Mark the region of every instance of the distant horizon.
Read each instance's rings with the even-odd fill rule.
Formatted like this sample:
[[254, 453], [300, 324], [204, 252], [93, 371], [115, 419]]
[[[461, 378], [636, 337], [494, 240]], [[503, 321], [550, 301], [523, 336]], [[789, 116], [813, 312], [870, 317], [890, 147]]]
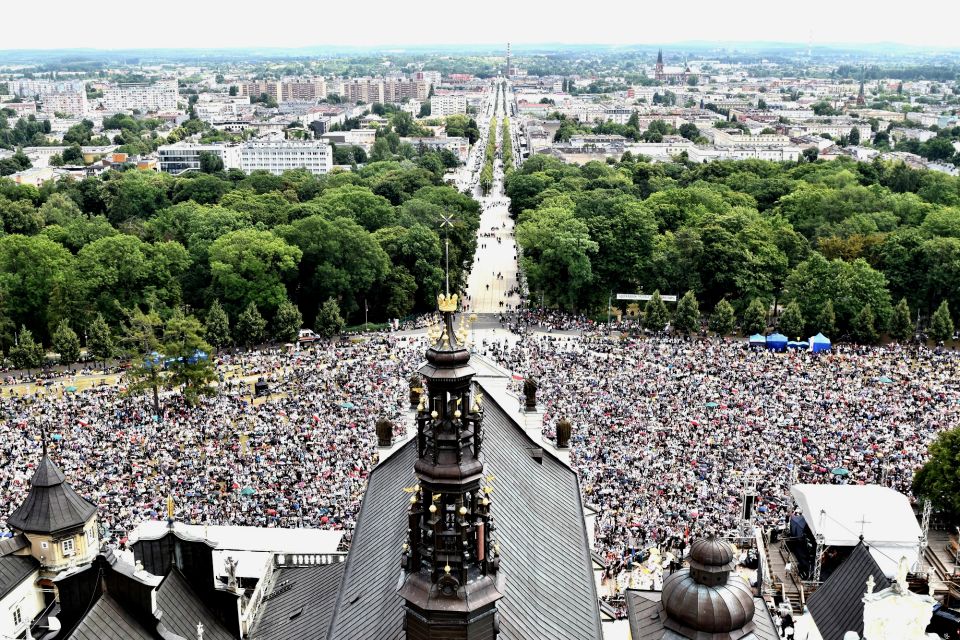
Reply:
[[406, 42], [397, 42], [381, 44], [361, 44], [321, 43], [290, 46], [268, 44], [252, 46], [234, 45], [212, 46], [124, 46], [110, 47], [96, 46], [26, 47], [0, 48], [0, 54], [76, 52], [105, 53], [153, 51], [160, 52], [193, 51], [238, 52], [302, 52], [326, 48], [335, 51], [358, 51], [387, 54], [418, 53], [448, 53], [452, 49], [466, 49], [472, 51], [484, 49], [505, 54], [508, 42], [514, 51], [581, 49], [585, 50], [624, 49], [632, 50], [691, 47], [697, 49], [730, 48], [756, 49], [793, 47], [812, 50], [835, 49], [866, 50], [888, 47], [894, 47], [914, 49], [918, 52], [937, 52], [960, 53], [960, 43], [953, 45], [938, 45], [934, 44], [918, 45], [907, 42], [886, 40], [868, 41], [835, 41], [814, 43], [788, 40], [715, 40], [691, 39], [674, 41], [617, 43], [548, 41], [435, 43], [421, 44]]
[[72, 0], [52, 0], [42, 8], [47, 20], [39, 20], [37, 6], [17, 2], [5, 9], [4, 51], [43, 51], [80, 48], [107, 51], [141, 49], [289, 49], [347, 47], [382, 50], [393, 48], [504, 46], [508, 41], [520, 47], [553, 44], [637, 47], [654, 40], [666, 43], [787, 43], [802, 47], [837, 43], [871, 45], [894, 43], [901, 47], [956, 50], [960, 47], [954, 26], [960, 21], [960, 6], [953, 0], [915, 0], [907, 9], [896, 7], [896, 16], [862, 0], [809, 0], [790, 13], [775, 10], [764, 0], [743, 0], [734, 7], [706, 0], [692, 0], [681, 7], [658, 3], [642, 6], [627, 0], [613, 0], [579, 11], [540, 2], [419, 0], [415, 5], [401, 5], [389, 0], [366, 0], [360, 14], [346, 18], [338, 5], [319, 7], [309, 0], [286, 0], [266, 6], [240, 6], [238, 11], [225, 11], [221, 4], [181, 0], [167, 0], [161, 8], [132, 12], [129, 4], [118, 0], [101, 0], [95, 12]]

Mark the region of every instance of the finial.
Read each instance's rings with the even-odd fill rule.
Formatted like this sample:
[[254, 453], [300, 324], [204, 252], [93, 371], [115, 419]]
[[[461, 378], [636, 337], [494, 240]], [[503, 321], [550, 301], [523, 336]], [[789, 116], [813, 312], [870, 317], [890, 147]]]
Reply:
[[457, 309], [458, 298], [457, 294], [448, 295], [440, 294], [438, 297], [438, 307], [441, 312], [455, 312]]
[[172, 494], [168, 494], [166, 501], [166, 506], [168, 523], [171, 529], [173, 527], [174, 517], [174, 502]]
[[44, 423], [40, 421], [40, 426], [42, 446], [42, 456], [47, 458], [48, 452], [46, 432], [46, 427]]
[[908, 559], [903, 555], [899, 563], [896, 575], [896, 585], [900, 594], [904, 594], [908, 592], [907, 578], [909, 567]]

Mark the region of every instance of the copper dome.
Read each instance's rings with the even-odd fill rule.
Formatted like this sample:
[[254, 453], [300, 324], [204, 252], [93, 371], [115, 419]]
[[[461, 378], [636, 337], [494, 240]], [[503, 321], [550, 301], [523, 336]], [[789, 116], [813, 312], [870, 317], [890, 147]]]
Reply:
[[681, 570], [669, 576], [664, 582], [661, 601], [667, 616], [663, 626], [687, 638], [699, 640], [737, 640], [753, 632], [755, 607], [753, 595], [747, 583], [739, 576], [735, 576], [722, 585], [710, 587], [697, 582], [688, 570]]
[[709, 574], [728, 574], [735, 569], [734, 552], [730, 544], [711, 535], [709, 538], [700, 540], [692, 544], [688, 557], [691, 570], [695, 577], [698, 573]]
[[669, 576], [664, 582], [661, 600], [666, 617], [664, 626], [685, 637], [697, 640], [737, 640], [753, 632], [755, 607], [752, 591], [744, 579], [738, 575], [730, 575], [735, 567], [733, 547], [728, 543], [711, 536], [692, 544], [689, 558], [690, 568], [679, 571]]

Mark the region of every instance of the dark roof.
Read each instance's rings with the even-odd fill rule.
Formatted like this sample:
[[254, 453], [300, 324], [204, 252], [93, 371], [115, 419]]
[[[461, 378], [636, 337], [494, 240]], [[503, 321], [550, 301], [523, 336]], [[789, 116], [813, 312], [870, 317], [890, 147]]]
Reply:
[[[484, 423], [485, 472], [495, 476], [492, 508], [496, 520], [505, 592], [498, 604], [501, 640], [564, 639], [588, 640], [601, 637], [599, 610], [578, 482], [574, 472], [546, 451], [540, 463], [530, 455], [535, 445], [488, 395]], [[417, 483], [413, 469], [416, 452], [413, 439], [372, 471], [356, 528], [328, 638], [339, 640], [395, 640], [401, 632], [404, 616], [401, 599], [396, 593], [401, 573], [400, 554], [407, 527], [406, 513], [408, 500], [403, 488]]]
[[255, 628], [251, 636], [255, 640], [301, 640], [319, 632], [324, 633], [329, 626], [344, 570], [345, 563], [337, 563], [299, 567], [285, 567], [277, 570], [274, 579], [272, 592], [264, 595], [264, 602], [259, 611]]
[[202, 623], [204, 628], [204, 640], [235, 640], [214, 615], [204, 604], [190, 586], [178, 568], [173, 566], [157, 589], [156, 602], [158, 610], [163, 612], [159, 622], [167, 629], [186, 638], [195, 638], [198, 622]]
[[11, 554], [30, 546], [29, 540], [22, 534], [18, 534], [11, 537], [0, 539], [0, 556]]
[[85, 616], [70, 636], [70, 640], [160, 640], [161, 636], [157, 633], [151, 631], [128, 612], [107, 593], [104, 593]]
[[31, 481], [31, 488], [25, 500], [7, 519], [7, 526], [23, 532], [52, 534], [82, 526], [96, 513], [96, 507], [78, 495], [65, 480], [64, 475], [48, 457], [44, 455]]
[[890, 583], [864, 543], [860, 542], [843, 562], [813, 594], [807, 602], [809, 611], [824, 640], [842, 640], [846, 631], [855, 631], [862, 636], [864, 627], [863, 617], [864, 607], [862, 599], [866, 591], [867, 580], [872, 575], [875, 582], [875, 592], [889, 587]]
[[8, 555], [0, 557], [0, 599], [4, 598], [11, 591], [19, 585], [35, 571], [40, 568], [40, 563], [36, 559], [31, 556], [24, 556]]
[[[625, 597], [628, 609], [628, 620], [630, 628], [631, 640], [661, 640], [678, 637], [663, 626], [665, 615], [661, 603], [661, 592], [655, 591], [626, 590]], [[755, 626], [752, 635], [745, 636], [743, 640], [779, 640], [779, 635], [774, 622], [763, 600], [755, 597], [755, 614], [753, 620]]]

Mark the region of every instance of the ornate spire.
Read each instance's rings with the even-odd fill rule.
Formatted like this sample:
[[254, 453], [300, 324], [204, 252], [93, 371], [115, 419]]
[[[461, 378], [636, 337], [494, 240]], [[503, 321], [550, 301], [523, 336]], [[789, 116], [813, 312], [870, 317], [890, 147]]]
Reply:
[[458, 299], [456, 294], [438, 296], [438, 305], [443, 315], [442, 325], [428, 330], [427, 360], [418, 371], [426, 379], [426, 389], [417, 408], [417, 461], [414, 467], [419, 484], [409, 488], [408, 537], [402, 548], [403, 582], [398, 592], [406, 601], [408, 638], [433, 637], [430, 631], [442, 626], [451, 640], [494, 639], [496, 603], [503, 594], [497, 585], [499, 550], [494, 538], [495, 524], [492, 512], [492, 476], [484, 476], [481, 395], [473, 392], [472, 379], [475, 374], [467, 347], [467, 330], [462, 321], [456, 328], [454, 320]]

